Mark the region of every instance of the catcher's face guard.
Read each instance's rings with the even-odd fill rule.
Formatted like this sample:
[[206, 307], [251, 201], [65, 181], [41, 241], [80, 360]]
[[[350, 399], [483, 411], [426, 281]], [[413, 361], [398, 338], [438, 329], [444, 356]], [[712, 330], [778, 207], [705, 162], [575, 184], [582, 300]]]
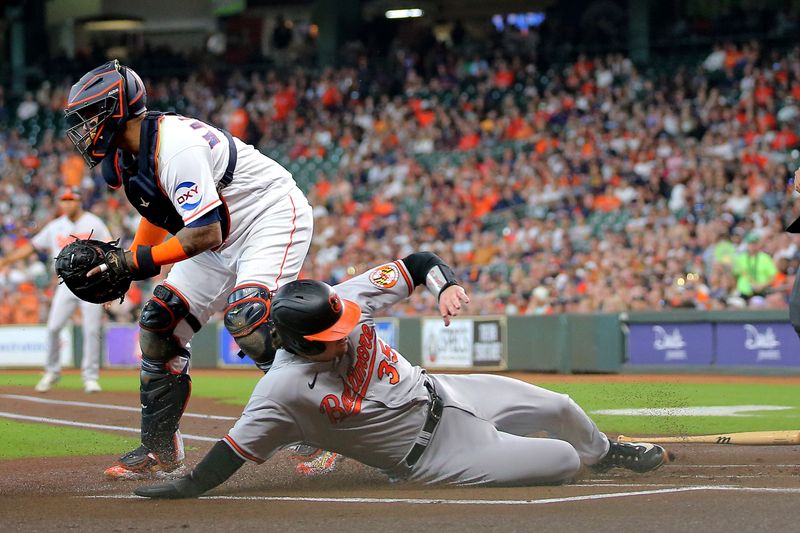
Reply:
[[67, 135], [90, 168], [101, 162], [115, 147], [117, 133], [128, 119], [145, 111], [146, 96], [144, 86], [139, 77], [135, 72], [121, 65], [116, 59], [88, 72], [71, 88], [65, 113], [65, 117], [68, 124]]
[[66, 113], [68, 127], [66, 134], [87, 163], [91, 167], [97, 164], [106, 154], [116, 129], [114, 124], [108, 123], [108, 119], [114, 115], [114, 111], [118, 106], [119, 101], [117, 95], [110, 95], [101, 101], [87, 107]]

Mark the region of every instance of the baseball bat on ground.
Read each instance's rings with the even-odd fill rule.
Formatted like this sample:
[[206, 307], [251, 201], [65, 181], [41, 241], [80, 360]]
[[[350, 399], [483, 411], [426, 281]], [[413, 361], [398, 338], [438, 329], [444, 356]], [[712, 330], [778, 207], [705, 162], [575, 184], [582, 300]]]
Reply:
[[690, 436], [632, 437], [619, 435], [616, 442], [638, 442], [661, 443], [693, 443], [716, 444], [745, 445], [793, 445], [800, 444], [800, 430], [791, 430], [787, 431], [768, 431], [742, 432], [710, 435]]

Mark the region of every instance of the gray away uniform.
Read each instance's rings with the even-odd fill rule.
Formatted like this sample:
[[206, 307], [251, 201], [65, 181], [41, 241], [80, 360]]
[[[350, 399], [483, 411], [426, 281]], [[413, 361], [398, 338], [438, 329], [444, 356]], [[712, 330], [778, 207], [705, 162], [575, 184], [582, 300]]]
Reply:
[[[334, 361], [316, 363], [279, 349], [272, 369], [259, 381], [241, 417], [224, 440], [242, 459], [262, 463], [284, 446], [301, 442], [339, 453], [381, 470], [393, 478], [425, 483], [477, 484], [535, 484], [571, 480], [582, 464], [591, 465], [600, 461], [609, 449], [609, 440], [570, 397], [510, 378], [491, 375], [428, 375], [424, 369], [414, 366], [376, 335], [374, 313], [408, 297], [414, 289], [408, 269], [401, 260], [372, 269], [334, 287], [341, 298], [355, 301], [362, 309], [361, 321], [349, 335], [347, 355]], [[437, 396], [444, 405], [440, 419], [429, 416], [429, 407]], [[534, 438], [524, 436], [543, 431], [552, 438]]]

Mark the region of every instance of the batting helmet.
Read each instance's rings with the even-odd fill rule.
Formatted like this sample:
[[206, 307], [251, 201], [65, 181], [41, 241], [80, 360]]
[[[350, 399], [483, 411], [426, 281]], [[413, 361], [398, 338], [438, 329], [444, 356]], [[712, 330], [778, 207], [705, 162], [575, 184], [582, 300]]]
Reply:
[[335, 341], [346, 337], [360, 320], [361, 310], [356, 302], [341, 299], [332, 287], [323, 282], [311, 280], [298, 280], [288, 283], [273, 294], [270, 312], [270, 316], [275, 331], [280, 338], [283, 348], [290, 352], [301, 355], [317, 355], [323, 352], [325, 348], [324, 341]]
[[139, 76], [132, 70], [113, 60], [102, 65], [85, 74], [70, 90], [65, 111], [68, 128], [66, 133], [90, 167], [95, 166], [115, 148], [115, 138], [121, 126], [129, 119], [146, 112], [146, 94], [144, 85]]

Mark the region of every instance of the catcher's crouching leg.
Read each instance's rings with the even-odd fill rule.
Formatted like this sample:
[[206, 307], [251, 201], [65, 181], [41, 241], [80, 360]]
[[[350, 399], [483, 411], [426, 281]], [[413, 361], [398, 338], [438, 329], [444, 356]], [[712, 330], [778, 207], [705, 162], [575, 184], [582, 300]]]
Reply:
[[264, 373], [268, 372], [272, 365], [276, 351], [272, 344], [270, 332], [269, 312], [271, 295], [267, 287], [253, 283], [235, 287], [227, 299], [228, 304], [224, 314], [224, 325], [239, 346], [241, 353], [249, 356]]
[[183, 442], [179, 430], [179, 422], [191, 394], [191, 380], [188, 374], [189, 364], [189, 352], [182, 347], [173, 333], [178, 322], [189, 315], [187, 306], [174, 292], [163, 286], [157, 286], [154, 292], [154, 297], [144, 306], [140, 320], [140, 342], [142, 353], [140, 396], [142, 410], [141, 427], [142, 445], [121, 457], [118, 464], [106, 470], [106, 475], [113, 478], [140, 479], [151, 477], [170, 477], [182, 473], [184, 456]]
[[185, 456], [182, 438], [178, 429], [180, 420], [191, 393], [191, 377], [185, 373], [172, 373], [166, 369], [173, 364], [181, 364], [188, 367], [188, 358], [180, 355], [167, 364], [142, 357], [142, 363], [140, 388], [141, 414], [141, 435], [142, 445], [121, 457], [116, 465], [104, 471], [107, 477], [122, 479], [144, 479], [154, 477], [173, 477], [183, 473]]
[[142, 364], [140, 394], [142, 409], [141, 434], [142, 444], [155, 454], [160, 463], [169, 465], [181, 462], [184, 458], [183, 442], [178, 430], [180, 419], [191, 395], [191, 378], [186, 372], [172, 373], [167, 369], [171, 363], [188, 368], [188, 358], [180, 355], [167, 364], [143, 359]]

